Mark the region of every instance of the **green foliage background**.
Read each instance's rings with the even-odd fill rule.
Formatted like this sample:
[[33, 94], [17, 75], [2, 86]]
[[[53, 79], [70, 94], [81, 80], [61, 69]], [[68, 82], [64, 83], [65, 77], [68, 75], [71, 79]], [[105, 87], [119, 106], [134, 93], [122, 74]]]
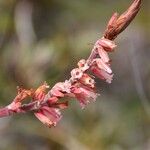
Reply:
[[[101, 95], [96, 102], [89, 105], [85, 110], [81, 110], [78, 103], [75, 101], [71, 102], [69, 108], [63, 112], [64, 117], [56, 127], [49, 129], [42, 124], [31, 114], [14, 116], [0, 119], [0, 149], [5, 150], [101, 150], [150, 150], [150, 62], [150, 0], [144, 0], [143, 5], [140, 12], [134, 21], [125, 32], [120, 35], [116, 42], [118, 46], [115, 52], [111, 54], [112, 61], [112, 67], [115, 74], [113, 82], [110, 86], [101, 81], [97, 80], [98, 91]], [[69, 77], [70, 70], [76, 66], [77, 61], [83, 58], [87, 58], [94, 43], [97, 39], [103, 35], [107, 21], [115, 11], [122, 12], [129, 6], [132, 0], [51, 0], [0, 0], [0, 102], [1, 106], [9, 104], [16, 95], [16, 86], [22, 86], [26, 88], [37, 87], [46, 80], [52, 87], [57, 81], [62, 81]]]

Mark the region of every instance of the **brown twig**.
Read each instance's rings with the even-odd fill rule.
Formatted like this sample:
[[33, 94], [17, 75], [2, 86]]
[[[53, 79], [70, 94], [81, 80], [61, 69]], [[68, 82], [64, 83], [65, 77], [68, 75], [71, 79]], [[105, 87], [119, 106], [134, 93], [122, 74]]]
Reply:
[[104, 37], [110, 40], [114, 40], [120, 33], [126, 29], [129, 24], [130, 24], [137, 14], [140, 9], [141, 5], [141, 1], [143, 0], [134, 0], [134, 1], [128, 9], [127, 11], [126, 11], [121, 15], [119, 17], [117, 13], [114, 13], [108, 24], [107, 28], [104, 34]]

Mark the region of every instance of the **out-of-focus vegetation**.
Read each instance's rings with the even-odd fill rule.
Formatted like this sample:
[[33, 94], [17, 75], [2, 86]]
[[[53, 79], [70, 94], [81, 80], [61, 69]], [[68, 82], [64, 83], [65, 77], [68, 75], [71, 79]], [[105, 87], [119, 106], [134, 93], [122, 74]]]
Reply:
[[[144, 0], [142, 8], [140, 12], [134, 21], [128, 28], [117, 40], [118, 47], [111, 57], [113, 61], [112, 66], [115, 74], [113, 82], [110, 86], [105, 83], [97, 80], [98, 90], [101, 94], [96, 103], [90, 104], [85, 110], [81, 110], [76, 102], [71, 103], [69, 109], [63, 112], [63, 118], [56, 128], [49, 129], [39, 122], [32, 114], [22, 115], [0, 119], [0, 149], [5, 150], [101, 150], [150, 150], [150, 58], [150, 0]], [[1, 0], [0, 3], [0, 102], [1, 106], [8, 104], [14, 97], [16, 93], [16, 86], [18, 85], [27, 88], [36, 87], [40, 85], [43, 81], [47, 81], [52, 87], [57, 81], [62, 81], [68, 77], [71, 69], [75, 66], [77, 61], [82, 58], [86, 58], [89, 54], [93, 44], [102, 34], [108, 20], [114, 11], [122, 12], [129, 6], [131, 0], [53, 0]]]

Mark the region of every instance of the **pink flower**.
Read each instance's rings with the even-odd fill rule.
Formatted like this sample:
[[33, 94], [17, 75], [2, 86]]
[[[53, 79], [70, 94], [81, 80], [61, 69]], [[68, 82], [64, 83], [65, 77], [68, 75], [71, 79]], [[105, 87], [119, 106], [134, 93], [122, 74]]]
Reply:
[[62, 117], [60, 110], [60, 109], [64, 109], [68, 107], [68, 101], [64, 102], [59, 102], [61, 103], [56, 102], [58, 101], [58, 98], [57, 97], [53, 97], [49, 99], [48, 102], [48, 106], [44, 106], [39, 110], [33, 114], [41, 121], [41, 122], [49, 127], [56, 126], [56, 125], [58, 122]]
[[93, 66], [92, 65], [91, 70], [93, 73], [94, 74], [99, 78], [103, 80], [106, 80], [107, 83], [111, 83], [111, 82], [113, 79], [113, 74], [109, 74], [109, 73], [102, 69], [100, 69], [96, 66]]
[[72, 88], [72, 92], [79, 101], [82, 108], [83, 109], [86, 105], [92, 101], [96, 101], [96, 99], [98, 95], [99, 94], [95, 93], [94, 89], [91, 88], [83, 85], [81, 84], [77, 84], [76, 86], [75, 84]]
[[[47, 102], [47, 106], [45, 106], [41, 107], [38, 111], [34, 113], [37, 118], [43, 123], [49, 127], [54, 126], [56, 125], [59, 120], [60, 120], [62, 116], [60, 112], [60, 109], [64, 109], [64, 108], [68, 107], [68, 102], [64, 102], [58, 103], [58, 97], [62, 97], [65, 95], [61, 92], [59, 92], [63, 89], [62, 88], [63, 83], [59, 83], [55, 85], [52, 90], [52, 96], [54, 97], [50, 97]], [[35, 91], [33, 96], [33, 100], [40, 101], [44, 100], [44, 99], [46, 95], [46, 90], [48, 87], [46, 83], [41, 86]]]
[[43, 108], [38, 111], [39, 112], [34, 113], [35, 115], [41, 122], [49, 127], [56, 126], [56, 125], [58, 122], [62, 117], [61, 113], [60, 113], [59, 109], [55, 108], [47, 107], [49, 106], [43, 106], [45, 107], [41, 107]]
[[112, 73], [112, 71], [108, 64], [104, 63], [104, 62], [101, 58], [97, 58], [93, 60], [93, 65], [95, 65], [100, 69], [105, 71], [110, 74]]

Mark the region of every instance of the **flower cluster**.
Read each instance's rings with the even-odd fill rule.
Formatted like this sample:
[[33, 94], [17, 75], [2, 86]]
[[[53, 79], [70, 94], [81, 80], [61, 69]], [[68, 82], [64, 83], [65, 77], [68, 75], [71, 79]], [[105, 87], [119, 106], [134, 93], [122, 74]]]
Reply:
[[78, 62], [78, 68], [73, 69], [71, 72], [71, 77], [70, 79], [65, 81], [66, 82], [60, 82], [55, 85], [48, 93], [46, 96], [45, 92], [46, 86], [44, 85], [34, 93], [34, 99], [40, 101], [44, 101], [44, 97], [49, 97], [47, 102], [49, 103], [48, 106], [44, 106], [40, 108], [36, 113], [35, 111], [35, 116], [42, 122], [50, 127], [55, 126], [62, 116], [60, 112], [60, 109], [68, 107], [67, 102], [63, 103], [63, 107], [62, 108], [62, 103], [59, 103], [59, 99], [67, 96], [76, 98], [79, 102], [82, 108], [83, 108], [89, 103], [92, 101], [95, 101], [98, 95], [95, 89], [95, 85], [94, 76], [90, 75], [89, 72], [92, 72], [93, 74], [101, 79], [106, 80], [106, 82], [111, 83], [113, 75], [110, 66], [110, 60], [107, 52], [112, 52], [116, 46], [113, 42], [107, 39], [103, 38], [96, 42], [92, 51], [96, 54], [94, 58], [88, 63], [88, 59], [86, 60], [83, 59]]
[[[110, 60], [108, 54], [108, 52], [112, 52], [116, 46], [115, 43], [110, 40], [103, 38], [97, 41], [94, 46], [92, 50], [92, 56], [94, 53], [94, 56], [90, 57], [86, 60], [82, 59], [77, 64], [78, 67], [72, 70], [70, 79], [65, 81], [66, 82], [60, 82], [54, 85], [54, 87], [46, 93], [49, 86], [45, 83], [38, 88], [37, 90], [32, 90], [34, 89], [27, 90], [20, 88], [18, 88], [18, 94], [10, 105], [7, 106], [8, 110], [9, 108], [9, 112], [13, 113], [26, 112], [26, 109], [34, 110], [34, 113], [37, 118], [43, 123], [49, 127], [54, 126], [56, 125], [58, 121], [62, 118], [61, 111], [61, 109], [67, 108], [68, 106], [68, 101], [63, 101], [65, 102], [60, 101], [61, 98], [66, 97], [76, 98], [79, 102], [82, 109], [88, 104], [92, 101], [96, 101], [96, 99], [99, 94], [96, 93], [96, 90], [94, 76], [96, 76], [101, 79], [107, 81], [105, 82], [111, 83], [113, 76], [112, 69], [111, 71], [110, 64]], [[32, 105], [27, 107], [22, 106], [22, 102], [28, 98], [30, 98], [32, 103], [36, 103], [36, 105]]]

